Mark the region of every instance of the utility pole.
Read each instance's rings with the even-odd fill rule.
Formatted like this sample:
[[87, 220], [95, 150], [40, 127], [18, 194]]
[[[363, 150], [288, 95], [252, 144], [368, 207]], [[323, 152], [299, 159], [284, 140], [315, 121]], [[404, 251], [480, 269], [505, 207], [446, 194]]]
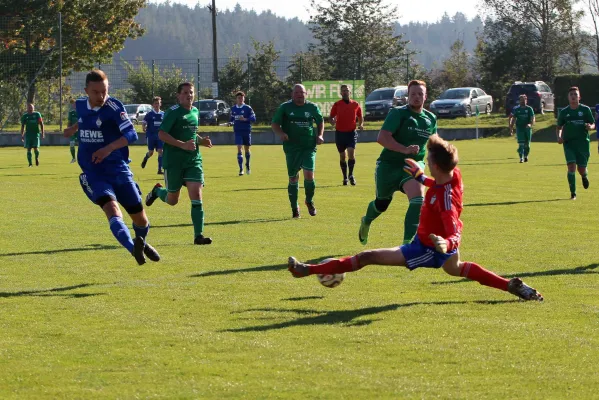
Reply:
[[212, 17], [212, 22], [213, 44], [213, 69], [212, 90], [212, 94], [213, 98], [218, 98], [218, 70], [217, 47], [217, 40], [216, 17], [216, 8], [215, 1], [217, 0], [212, 0], [212, 5], [207, 7], [211, 11]]

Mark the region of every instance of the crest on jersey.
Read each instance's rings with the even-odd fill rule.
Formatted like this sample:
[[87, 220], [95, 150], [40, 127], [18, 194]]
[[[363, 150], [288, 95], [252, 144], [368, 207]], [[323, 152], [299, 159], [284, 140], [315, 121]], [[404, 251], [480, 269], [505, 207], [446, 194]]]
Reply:
[[305, 116], [306, 118], [310, 118], [311, 117], [311, 113], [309, 112], [305, 112]]
[[427, 118], [424, 118], [424, 120], [427, 126], [430, 126], [431, 125], [431, 121]]
[[583, 116], [583, 112], [581, 111], [579, 111], [578, 114], [578, 116]]
[[83, 123], [82, 118], [79, 118], [78, 121], [78, 123]]
[[96, 124], [98, 128], [100, 128], [102, 124], [102, 122], [99, 116], [97, 120], [96, 119]]
[[293, 116], [295, 114], [292, 112], [288, 115]]
[[120, 118], [124, 121], [128, 120], [128, 114], [125, 112], [121, 112], [120, 114]]
[[436, 195], [433, 195], [430, 202], [431, 205], [435, 203], [436, 199]]

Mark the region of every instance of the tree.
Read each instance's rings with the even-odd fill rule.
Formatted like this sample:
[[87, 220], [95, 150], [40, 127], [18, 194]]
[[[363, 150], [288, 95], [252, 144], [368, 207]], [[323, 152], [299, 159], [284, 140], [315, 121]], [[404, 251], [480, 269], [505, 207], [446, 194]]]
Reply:
[[25, 83], [29, 87], [27, 99], [30, 103], [34, 101], [36, 91], [35, 78], [58, 78], [58, 13], [62, 12], [62, 48], [63, 74], [66, 75], [74, 70], [79, 71], [91, 68], [95, 62], [106, 62], [111, 60], [113, 54], [123, 48], [126, 38], [135, 39], [143, 34], [143, 29], [134, 19], [140, 8], [145, 6], [147, 0], [104, 0], [100, 1], [76, 0], [53, 1], [49, 0], [4, 0], [0, 6], [0, 13], [3, 17], [2, 33], [5, 43], [0, 70], [0, 80], [15, 79]]
[[193, 81], [193, 79], [184, 74], [181, 69], [173, 65], [170, 67], [163, 67], [161, 71], [158, 66], [154, 66], [154, 70], [144, 62], [140, 60], [138, 67], [136, 69], [131, 63], [123, 62], [128, 73], [127, 81], [131, 86], [131, 93], [127, 100], [134, 103], [151, 103], [153, 96], [161, 96], [164, 107], [168, 107], [172, 105], [176, 104], [176, 91], [179, 84], [186, 81]]
[[328, 66], [324, 62], [323, 58], [313, 50], [310, 51], [297, 53], [292, 56], [290, 65], [288, 67], [289, 74], [286, 80], [287, 86], [291, 87], [295, 84], [305, 81], [309, 81], [328, 80], [330, 74]]
[[593, 23], [594, 36], [592, 34], [591, 40], [589, 44], [589, 49], [595, 65], [599, 72], [599, 0], [588, 0], [588, 7]]
[[244, 71], [244, 63], [239, 56], [239, 44], [234, 49], [229, 58], [227, 63], [219, 70], [219, 97], [230, 104], [235, 103], [235, 93], [241, 90], [246, 92], [248, 86], [247, 71]]
[[475, 83], [471, 73], [470, 62], [470, 58], [465, 49], [463, 40], [457, 39], [450, 47], [451, 52], [449, 57], [443, 63], [443, 68], [447, 87], [454, 87], [474, 85]]
[[349, 0], [342, 2], [322, 0], [311, 0], [312, 13], [310, 21], [310, 28], [317, 42], [311, 49], [320, 55], [331, 70], [331, 77], [335, 79], [364, 79], [367, 91], [382, 86], [388, 86], [396, 82], [401, 70], [400, 61], [405, 50], [405, 42], [400, 35], [394, 35], [395, 22], [398, 18], [397, 7], [388, 4], [382, 0]]
[[277, 108], [283, 100], [289, 98], [291, 90], [279, 79], [276, 69], [276, 64], [280, 57], [280, 52], [276, 51], [273, 42], [261, 43], [253, 40], [254, 54], [249, 56], [249, 69], [250, 84], [248, 92], [249, 101], [253, 104], [257, 118], [261, 120], [270, 120]]

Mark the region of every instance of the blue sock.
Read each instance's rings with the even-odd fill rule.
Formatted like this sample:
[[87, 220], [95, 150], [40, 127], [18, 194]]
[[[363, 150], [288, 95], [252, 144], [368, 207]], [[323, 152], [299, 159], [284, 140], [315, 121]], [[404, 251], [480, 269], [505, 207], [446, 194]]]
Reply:
[[150, 226], [148, 222], [148, 225], [145, 227], [138, 227], [137, 225], [133, 224], [132, 225], [136, 237], [141, 237], [145, 239], [149, 231]]
[[122, 217], [113, 216], [109, 221], [110, 229], [115, 237], [123, 247], [125, 247], [129, 252], [133, 252], [134, 244], [130, 234], [129, 230], [123, 221]]
[[246, 152], [245, 154], [246, 160], [246, 165], [247, 169], [250, 169], [250, 158], [251, 154], [250, 152]]
[[158, 169], [161, 170], [162, 170], [162, 161], [163, 157], [164, 156], [160, 155], [158, 157]]
[[237, 159], [240, 171], [243, 169], [243, 157], [241, 152], [238, 152], [237, 157]]

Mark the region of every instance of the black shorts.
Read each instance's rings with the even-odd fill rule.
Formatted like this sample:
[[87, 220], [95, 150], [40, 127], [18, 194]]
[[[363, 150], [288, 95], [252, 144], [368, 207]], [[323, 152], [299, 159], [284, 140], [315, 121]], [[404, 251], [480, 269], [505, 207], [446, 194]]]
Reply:
[[358, 135], [357, 131], [345, 132], [335, 131], [335, 142], [339, 153], [343, 152], [348, 148], [355, 148], [357, 143]]

